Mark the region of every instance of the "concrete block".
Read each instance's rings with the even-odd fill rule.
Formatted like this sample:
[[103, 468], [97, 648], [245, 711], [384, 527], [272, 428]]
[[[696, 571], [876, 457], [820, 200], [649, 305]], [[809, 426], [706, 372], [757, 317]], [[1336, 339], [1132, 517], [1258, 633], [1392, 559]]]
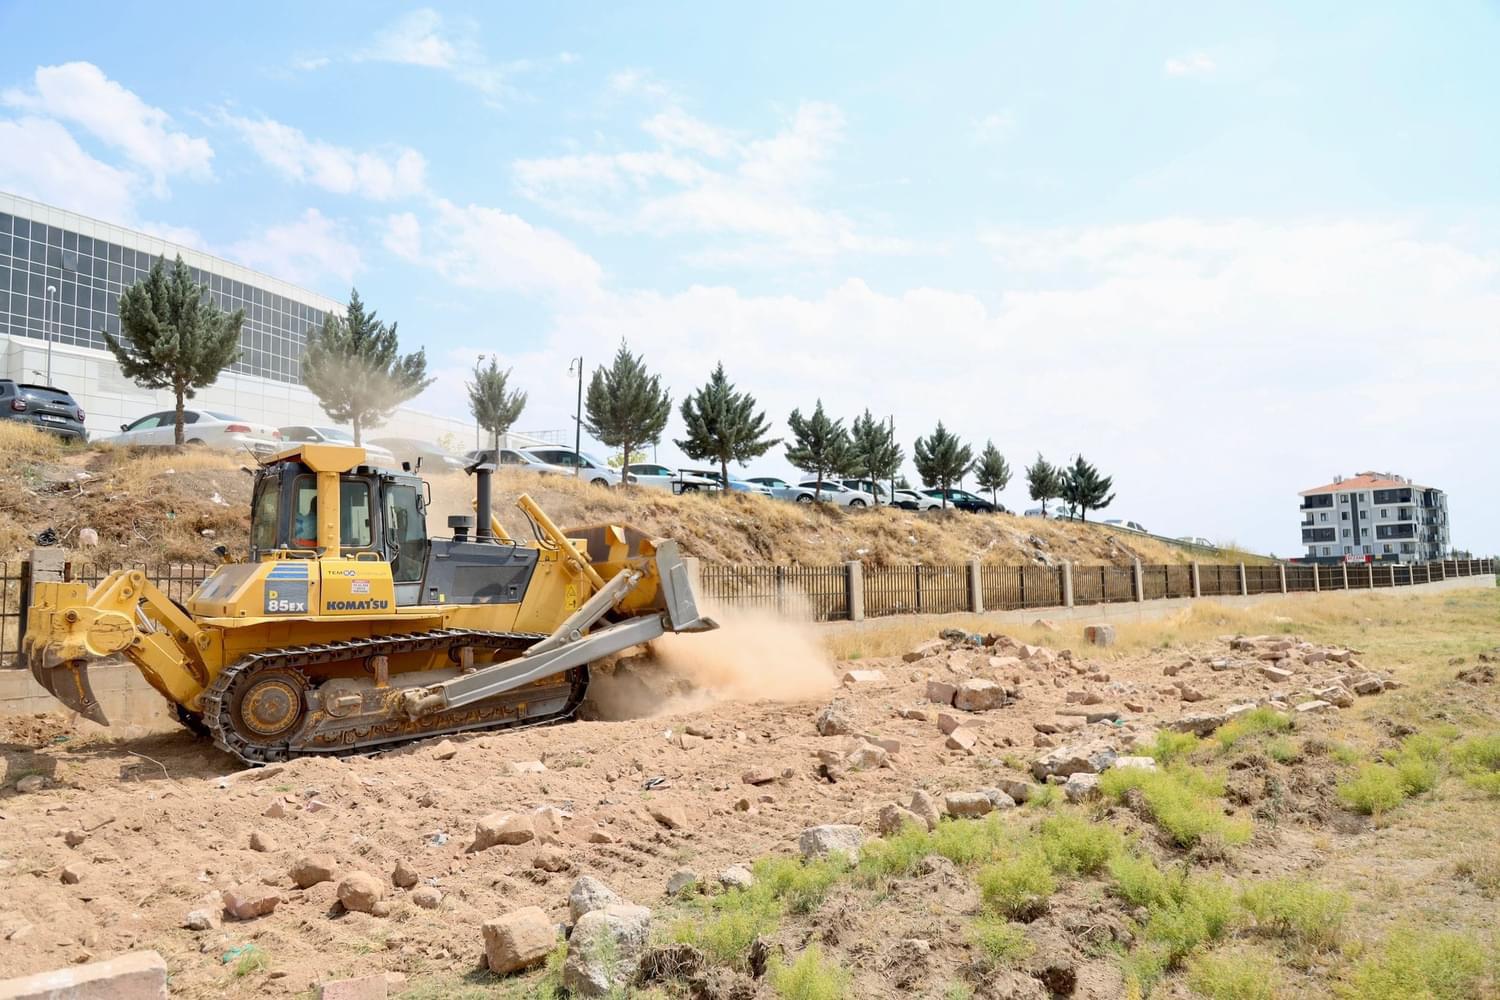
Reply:
[[112, 960], [76, 966], [0, 981], [0, 1000], [167, 1000], [167, 967], [162, 957], [155, 951], [131, 952]]

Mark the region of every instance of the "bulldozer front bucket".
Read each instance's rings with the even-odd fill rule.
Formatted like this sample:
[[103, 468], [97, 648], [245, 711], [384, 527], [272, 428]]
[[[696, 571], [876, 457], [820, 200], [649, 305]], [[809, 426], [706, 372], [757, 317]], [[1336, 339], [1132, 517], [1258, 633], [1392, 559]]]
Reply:
[[68, 708], [93, 722], [103, 725], [109, 724], [106, 716], [94, 695], [88, 675], [88, 660], [73, 660], [51, 667], [45, 666], [35, 657], [30, 664], [30, 671], [37, 682]]

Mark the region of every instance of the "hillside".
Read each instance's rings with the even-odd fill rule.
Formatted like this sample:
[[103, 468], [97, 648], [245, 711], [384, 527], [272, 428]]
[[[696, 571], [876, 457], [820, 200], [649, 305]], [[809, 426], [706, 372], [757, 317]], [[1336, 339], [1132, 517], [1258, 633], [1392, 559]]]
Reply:
[[[1171, 545], [1096, 525], [950, 512], [917, 513], [890, 509], [847, 511], [739, 495], [674, 497], [654, 490], [607, 491], [565, 479], [508, 471], [497, 477], [497, 512], [509, 532], [530, 538], [530, 529], [509, 500], [523, 491], [533, 496], [559, 524], [624, 521], [652, 534], [678, 539], [686, 553], [707, 560], [746, 563], [785, 562], [817, 564], [859, 559], [871, 564], [950, 563], [976, 557], [999, 563], [1070, 560], [1080, 564], [1185, 562], [1191, 557]], [[213, 546], [222, 543], [241, 556], [247, 539], [250, 458], [194, 449], [123, 450], [104, 447], [68, 451], [26, 429], [0, 426], [0, 449], [7, 455], [0, 469], [0, 559], [15, 560], [31, 547], [37, 534], [51, 528], [59, 544], [78, 550], [80, 529], [91, 528], [99, 535], [93, 559], [106, 565], [211, 560]], [[428, 527], [435, 534], [445, 533], [447, 514], [470, 511], [473, 482], [464, 474], [442, 473], [432, 476], [433, 508]]]

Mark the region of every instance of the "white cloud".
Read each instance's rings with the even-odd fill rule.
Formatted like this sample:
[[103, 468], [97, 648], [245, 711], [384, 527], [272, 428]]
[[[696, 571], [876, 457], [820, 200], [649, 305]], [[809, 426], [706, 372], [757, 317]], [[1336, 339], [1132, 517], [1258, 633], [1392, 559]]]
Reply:
[[358, 248], [344, 233], [341, 225], [309, 207], [296, 221], [271, 225], [254, 235], [232, 245], [228, 251], [230, 257], [278, 278], [310, 287], [329, 279], [337, 279], [342, 287], [350, 287], [363, 264]]
[[421, 8], [408, 13], [378, 32], [367, 47], [358, 54], [357, 58], [437, 68], [452, 68], [459, 57], [459, 47], [442, 35], [443, 19], [441, 14], [429, 8]]
[[607, 81], [610, 92], [618, 96], [644, 97], [655, 100], [667, 100], [676, 98], [673, 89], [646, 70], [630, 68], [612, 73]]
[[48, 119], [24, 116], [14, 120], [0, 119], [0, 188], [36, 200], [107, 220], [126, 220], [134, 215], [133, 179], [130, 174], [94, 159], [80, 147], [65, 127]]
[[223, 120], [239, 133], [265, 163], [285, 177], [340, 194], [353, 194], [376, 200], [387, 200], [419, 194], [425, 190], [426, 161], [418, 151], [398, 146], [385, 153], [362, 152], [308, 138], [301, 130], [267, 118], [254, 119], [225, 115]]
[[104, 143], [122, 152], [132, 163], [149, 173], [157, 195], [165, 195], [167, 178], [180, 174], [199, 179], [210, 178], [213, 150], [208, 141], [172, 129], [169, 114], [144, 102], [134, 93], [106, 77], [98, 67], [88, 62], [76, 62], [36, 68], [33, 90], [7, 89], [0, 98], [6, 105], [78, 125]]
[[973, 139], [977, 144], [984, 145], [997, 142], [1009, 136], [1015, 125], [1015, 115], [1007, 109], [985, 115], [975, 122], [973, 128]]
[[569, 65], [577, 61], [577, 54], [565, 50], [548, 59], [535, 60], [523, 59], [501, 62], [492, 60], [478, 43], [479, 23], [467, 18], [449, 18], [432, 8], [419, 8], [404, 15], [376, 33], [368, 44], [353, 54], [354, 61], [376, 61], [421, 67], [446, 73], [459, 82], [483, 95], [488, 102], [498, 105], [515, 100], [522, 95], [513, 81], [519, 76], [545, 67]]
[[383, 241], [388, 250], [416, 264], [431, 268], [458, 286], [553, 296], [596, 296], [602, 273], [598, 263], [564, 237], [552, 231], [535, 227], [519, 217], [497, 209], [476, 205], [460, 206], [439, 198], [434, 203], [434, 216], [425, 228], [411, 212], [388, 217]]
[[191, 227], [178, 226], [169, 223], [153, 221], [145, 221], [137, 224], [140, 230], [164, 240], [202, 251], [211, 252], [206, 240], [199, 231]]
[[1203, 52], [1195, 52], [1184, 56], [1176, 57], [1170, 57], [1164, 62], [1163, 71], [1167, 76], [1179, 77], [1202, 76], [1213, 73], [1217, 67], [1215, 61]]

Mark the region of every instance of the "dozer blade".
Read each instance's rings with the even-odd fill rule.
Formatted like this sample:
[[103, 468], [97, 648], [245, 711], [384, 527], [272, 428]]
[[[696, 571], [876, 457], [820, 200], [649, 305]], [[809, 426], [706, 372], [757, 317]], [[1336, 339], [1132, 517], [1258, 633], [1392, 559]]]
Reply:
[[100, 725], [109, 725], [108, 719], [94, 695], [89, 678], [87, 660], [71, 660], [53, 667], [45, 667], [33, 656], [30, 665], [32, 676], [40, 685], [71, 710]]

